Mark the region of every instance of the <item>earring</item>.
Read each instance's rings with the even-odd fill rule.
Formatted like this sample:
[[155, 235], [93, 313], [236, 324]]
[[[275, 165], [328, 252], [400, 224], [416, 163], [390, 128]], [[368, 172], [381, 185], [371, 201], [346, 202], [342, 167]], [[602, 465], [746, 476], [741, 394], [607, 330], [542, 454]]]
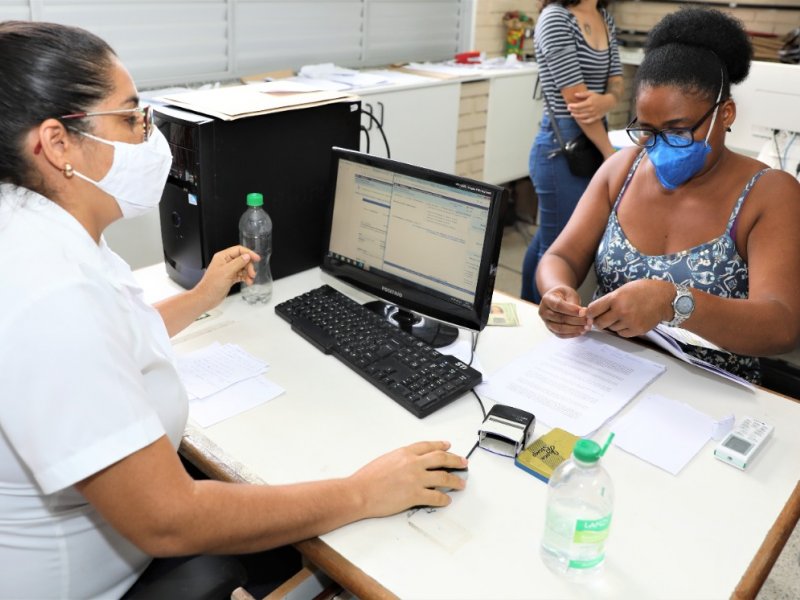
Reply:
[[66, 163], [63, 170], [64, 176], [69, 179], [73, 177], [74, 173], [74, 169], [70, 163]]
[[730, 132], [728, 133], [732, 132], [732, 131], [731, 127], [726, 127], [726, 132]]

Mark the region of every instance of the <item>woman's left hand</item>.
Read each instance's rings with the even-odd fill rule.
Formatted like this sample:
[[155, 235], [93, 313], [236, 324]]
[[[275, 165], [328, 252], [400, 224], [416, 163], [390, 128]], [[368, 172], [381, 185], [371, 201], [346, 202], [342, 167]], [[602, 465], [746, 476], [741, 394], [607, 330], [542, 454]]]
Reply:
[[672, 317], [672, 300], [675, 294], [675, 286], [667, 281], [644, 279], [627, 283], [616, 290], [590, 303], [587, 308], [587, 318], [592, 319], [594, 327], [598, 329], [607, 329], [627, 338], [645, 334], [663, 321], [669, 321]]
[[575, 92], [573, 96], [580, 101], [568, 103], [567, 107], [574, 119], [580, 123], [585, 124], [590, 124], [601, 120], [614, 105], [616, 102], [612, 94], [601, 94], [591, 91]]
[[235, 283], [244, 282], [251, 285], [255, 276], [255, 269], [253, 263], [261, 260], [260, 255], [240, 245], [236, 245], [222, 250], [214, 254], [201, 280], [194, 289], [206, 299], [209, 307], [214, 307], [224, 300]]

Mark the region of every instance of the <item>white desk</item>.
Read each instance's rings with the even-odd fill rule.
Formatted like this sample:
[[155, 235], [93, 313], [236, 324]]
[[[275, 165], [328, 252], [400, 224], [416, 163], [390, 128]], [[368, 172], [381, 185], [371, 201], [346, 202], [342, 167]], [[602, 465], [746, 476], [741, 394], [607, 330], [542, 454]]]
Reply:
[[[730, 596], [800, 480], [800, 404], [762, 390], [753, 393], [639, 345], [608, 337], [609, 343], [668, 365], [668, 370], [645, 391], [684, 400], [716, 418], [731, 413], [765, 419], [777, 428], [750, 471], [741, 472], [712, 458], [712, 441], [676, 478], [612, 446], [603, 460], [617, 488], [605, 577], [592, 589], [573, 584], [551, 573], [539, 560], [538, 545], [542, 530], [546, 485], [514, 466], [512, 460], [477, 450], [471, 458], [468, 489], [454, 494], [451, 506], [436, 513], [444, 528], [462, 533], [464, 540], [449, 550], [409, 525], [407, 514], [359, 522], [298, 546], [359, 597], [446, 598], [721, 598]], [[274, 312], [274, 304], [326, 282], [341, 287], [316, 269], [277, 281], [271, 305], [250, 307], [237, 296], [228, 297], [217, 316], [195, 324], [174, 340], [178, 354], [203, 347], [215, 340], [235, 343], [272, 364], [267, 376], [288, 390], [284, 396], [202, 431], [190, 428], [184, 450], [219, 478], [280, 483], [346, 475], [382, 452], [422, 439], [449, 439], [457, 452], [465, 453], [473, 444], [482, 413], [471, 393], [420, 421], [331, 356], [326, 356], [296, 334]], [[548, 335], [532, 305], [519, 303], [521, 328], [487, 328], [481, 335], [476, 353], [488, 375]], [[159, 265], [136, 272], [151, 299], [165, 296], [173, 287]], [[605, 440], [606, 428], [597, 437]]]

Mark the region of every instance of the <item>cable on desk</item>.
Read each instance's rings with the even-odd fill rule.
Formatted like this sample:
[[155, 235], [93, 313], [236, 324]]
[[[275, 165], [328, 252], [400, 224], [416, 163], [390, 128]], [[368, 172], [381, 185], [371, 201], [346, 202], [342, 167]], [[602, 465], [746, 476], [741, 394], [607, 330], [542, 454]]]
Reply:
[[479, 445], [479, 441], [476, 441], [472, 448], [469, 451], [465, 457], [467, 459], [469, 459], [471, 455], [474, 451]]
[[[468, 366], [472, 366], [473, 360], [474, 362], [475, 353], [480, 333], [480, 332], [471, 331], [471, 353], [469, 361]], [[481, 399], [473, 387], [471, 391], [475, 396], [478, 402], [481, 409], [483, 416], [484, 421], [487, 415], [484, 404]]]
[[485, 407], [481, 399], [477, 393], [474, 389], [474, 388], [471, 390], [478, 402], [482, 412], [484, 421], [486, 419], [487, 413], [485, 409]]

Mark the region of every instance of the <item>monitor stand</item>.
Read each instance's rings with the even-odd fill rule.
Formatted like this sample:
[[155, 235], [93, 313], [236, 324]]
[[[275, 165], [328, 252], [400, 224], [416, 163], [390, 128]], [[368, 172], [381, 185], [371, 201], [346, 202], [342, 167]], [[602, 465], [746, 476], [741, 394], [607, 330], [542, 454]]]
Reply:
[[378, 300], [364, 304], [365, 307], [378, 314], [386, 320], [399, 328], [403, 331], [425, 342], [429, 345], [436, 348], [446, 346], [456, 341], [459, 334], [457, 327], [432, 319], [420, 316], [410, 311], [404, 310], [397, 306], [383, 301]]

